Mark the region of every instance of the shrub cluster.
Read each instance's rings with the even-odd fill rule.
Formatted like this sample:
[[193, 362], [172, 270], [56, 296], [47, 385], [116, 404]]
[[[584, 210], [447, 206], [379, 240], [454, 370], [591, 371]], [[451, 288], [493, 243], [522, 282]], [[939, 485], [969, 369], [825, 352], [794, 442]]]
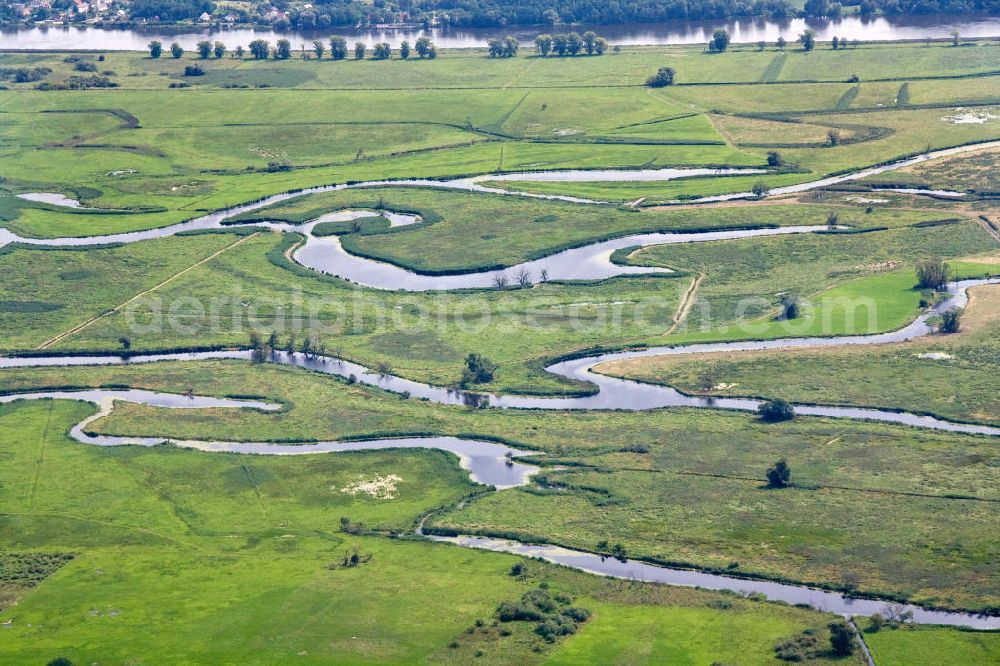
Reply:
[[820, 650], [819, 645], [819, 640], [814, 634], [813, 629], [806, 629], [800, 634], [780, 642], [774, 646], [775, 657], [783, 661], [798, 662], [815, 658], [818, 654]]
[[760, 404], [758, 408], [758, 414], [763, 421], [770, 422], [778, 422], [790, 420], [794, 417], [794, 407], [783, 399], [778, 398]]
[[8, 80], [12, 79], [15, 83], [23, 83], [39, 81], [53, 71], [47, 67], [19, 68], [9, 68], [5, 67], [0, 69], [0, 80]]
[[558, 637], [573, 634], [577, 631], [578, 625], [590, 618], [590, 611], [586, 609], [570, 606], [571, 599], [560, 596], [553, 598], [545, 589], [537, 589], [525, 593], [519, 602], [507, 601], [501, 603], [496, 610], [496, 616], [500, 622], [524, 621], [538, 623], [534, 632], [549, 642], [554, 642]]
[[74, 558], [74, 554], [61, 552], [49, 553], [0, 553], [0, 584], [23, 588], [36, 586], [57, 570]]
[[38, 90], [85, 90], [93, 88], [113, 88], [119, 85], [106, 76], [94, 75], [88, 76], [72, 76], [60, 83], [43, 82], [34, 87]]

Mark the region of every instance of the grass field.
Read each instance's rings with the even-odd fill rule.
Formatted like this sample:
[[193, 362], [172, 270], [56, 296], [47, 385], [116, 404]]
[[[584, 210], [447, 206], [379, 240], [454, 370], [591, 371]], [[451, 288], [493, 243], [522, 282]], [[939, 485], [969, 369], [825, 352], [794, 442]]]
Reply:
[[953, 336], [939, 335], [875, 349], [857, 350], [848, 349], [806, 350], [782, 354], [738, 354], [726, 359], [663, 357], [645, 361], [642, 367], [634, 362], [603, 367], [602, 372], [661, 382], [692, 392], [704, 390], [710, 376], [712, 385], [725, 384], [725, 394], [773, 395], [778, 392], [788, 400], [829, 404], [872, 405], [933, 413], [949, 419], [1000, 423], [1000, 406], [996, 399], [996, 375], [991, 369], [997, 363], [997, 287], [984, 287], [975, 291], [962, 333]]
[[[138, 54], [113, 54], [100, 64], [119, 88], [87, 91], [33, 91], [30, 84], [13, 84], [0, 103], [3, 146], [5, 185], [15, 191], [70, 190], [83, 181], [101, 193], [87, 198], [98, 207], [158, 206], [168, 210], [159, 215], [93, 219], [92, 223], [70, 225], [49, 213], [29, 212], [9, 224], [19, 232], [39, 235], [87, 233], [165, 225], [199, 210], [235, 204], [265, 194], [323, 183], [407, 176], [437, 177], [543, 168], [763, 164], [766, 143], [788, 144], [787, 158], [814, 176], [882, 161], [917, 150], [996, 137], [996, 120], [957, 126], [943, 120], [949, 108], [921, 109], [917, 106], [1000, 101], [1000, 77], [988, 76], [994, 45], [986, 42], [971, 48], [906, 45], [866, 45], [852, 50], [778, 53], [740, 48], [723, 55], [707, 55], [689, 47], [641, 48], [602, 58], [487, 60], [477, 51], [455, 52], [432, 62], [254, 62], [227, 58], [204, 62], [205, 77], [182, 77], [182, 69], [195, 58], [153, 60]], [[718, 110], [733, 114], [772, 113], [801, 123], [792, 133], [782, 130], [749, 139], [741, 129], [711, 120], [707, 112]], [[0, 54], [0, 65], [50, 67], [55, 83], [74, 73], [64, 54]], [[665, 189], [641, 188], [638, 196], [684, 196], [731, 191], [734, 181], [678, 181]], [[650, 92], [640, 83], [667, 59], [680, 73], [680, 87]], [[835, 148], [825, 147], [825, 127], [843, 127], [844, 138], [862, 137]], [[909, 107], [880, 110], [877, 105], [893, 106], [903, 79], [909, 84]], [[861, 84], [843, 83], [846, 70], [865, 62]], [[857, 85], [852, 104], [838, 109], [838, 100]], [[165, 88], [177, 82], [194, 83], [187, 89]], [[268, 174], [269, 163], [291, 170]], [[774, 181], [809, 179], [807, 173]], [[878, 82], [892, 71], [894, 81]]]
[[[406, 527], [424, 509], [457, 498], [471, 486], [449, 455], [392, 452], [282, 459], [221, 456], [161, 448], [101, 450], [69, 442], [61, 432], [92, 408], [72, 401], [49, 402], [0, 407], [4, 494], [0, 501], [0, 528], [7, 551], [73, 551], [77, 555], [16, 605], [0, 608], [6, 638], [0, 651], [6, 663], [36, 663], [62, 655], [79, 662], [102, 660], [154, 663], [168, 653], [173, 663], [271, 663], [293, 659], [306, 663], [394, 663], [416, 661], [465, 664], [475, 650], [489, 663], [540, 663], [552, 648], [519, 622], [514, 633], [504, 638], [491, 624], [494, 606], [540, 584], [577, 598], [577, 605], [594, 605], [596, 631], [625, 618], [646, 622], [673, 615], [739, 642], [742, 634], [755, 643], [743, 650], [764, 664], [777, 641], [811, 627], [822, 633], [827, 618], [820, 613], [754, 602], [720, 594], [614, 583], [537, 563], [529, 563], [527, 575], [512, 578], [507, 572], [519, 558], [425, 543], [340, 533], [339, 515], [378, 528]], [[372, 474], [375, 467], [402, 475], [396, 499], [383, 500], [337, 492], [345, 482]], [[731, 655], [730, 644], [707, 647], [680, 634], [667, 642], [674, 655]], [[352, 569], [335, 565], [354, 548], [371, 559]], [[170, 626], [170, 631], [146, 631], [150, 626]]]
[[866, 182], [876, 185], [896, 185], [937, 189], [950, 189], [963, 192], [968, 190], [980, 195], [989, 196], [1000, 192], [1000, 179], [992, 167], [996, 164], [1000, 151], [993, 150], [962, 158], [953, 158], [936, 163], [915, 165], [899, 171], [881, 174], [867, 178]]
[[[383, 186], [300, 196], [242, 216], [224, 230], [85, 249], [9, 245], [0, 248], [0, 352], [77, 353], [247, 347], [251, 331], [320, 344], [330, 353], [395, 375], [448, 387], [459, 386], [468, 354], [483, 354], [498, 366], [484, 392], [564, 394], [593, 388], [543, 371], [554, 358], [601, 349], [754, 338], [871, 333], [902, 328], [922, 311], [913, 266], [925, 258], [943, 257], [961, 278], [997, 274], [996, 150], [973, 152], [791, 197], [714, 205], [658, 206], [667, 201], [810, 181], [935, 149], [1000, 139], [1000, 45], [981, 39], [957, 49], [947, 43], [861, 44], [838, 50], [738, 46], [714, 55], [697, 46], [629, 47], [602, 57], [489, 59], [481, 49], [443, 51], [437, 60], [349, 61], [151, 58], [143, 54], [0, 53], [0, 68], [47, 67], [43, 82], [59, 86], [92, 64], [117, 87], [46, 91], [8, 77], [0, 94], [0, 227], [31, 238], [85, 236], [162, 227], [282, 192], [331, 183], [448, 178], [537, 170], [695, 167], [767, 167], [766, 174], [650, 182], [486, 182], [506, 189], [607, 200], [606, 206], [432, 188]], [[768, 424], [751, 414], [708, 409], [558, 412], [442, 406], [300, 369], [234, 360], [0, 370], [0, 393], [72, 387], [121, 386], [212, 396], [257, 396], [282, 405], [281, 411], [173, 410], [121, 403], [87, 430], [105, 434], [285, 443], [430, 434], [486, 438], [531, 452], [541, 471], [525, 486], [498, 492], [475, 484], [451, 453], [415, 449], [284, 457], [208, 454], [170, 446], [97, 448], [71, 441], [66, 432], [96, 408], [67, 399], [0, 405], [0, 663], [35, 665], [63, 655], [76, 663], [778, 664], [781, 645], [802, 644], [809, 663], [864, 664], [862, 655], [833, 658], [826, 613], [729, 594], [608, 579], [517, 557], [434, 543], [414, 536], [415, 527], [509, 537], [602, 552], [617, 543], [630, 557], [967, 610], [1000, 609], [998, 518], [1000, 462], [995, 439], [855, 420], [802, 417]], [[708, 395], [742, 395], [928, 412], [949, 419], [999, 425], [1000, 289], [977, 289], [956, 333], [881, 347], [653, 358], [601, 367], [604, 372]], [[674, 272], [590, 282], [536, 282], [526, 288], [417, 293], [368, 289], [303, 268], [290, 259], [302, 236], [252, 226], [263, 219], [301, 224], [344, 209], [417, 213], [418, 224], [336, 229], [347, 251], [430, 274], [490, 270], [628, 234], [833, 224], [846, 228], [821, 233], [622, 249], [611, 260]], [[864, 632], [877, 665], [935, 663], [976, 666], [997, 660], [997, 634], [907, 626]], [[591, 612], [571, 634], [546, 642], [531, 621], [498, 622], [497, 607], [532, 592]], [[955, 189], [975, 195], [957, 201], [871, 190], [894, 184]], [[83, 203], [77, 210], [19, 199], [26, 192], [58, 192]], [[779, 459], [792, 467], [791, 488], [768, 489], [765, 471]], [[354, 484], [399, 476], [389, 497], [347, 492]], [[676, 85], [653, 90], [642, 82], [664, 65], [677, 69]], [[777, 319], [780, 299], [791, 293], [802, 299], [801, 317]], [[206, 75], [185, 77], [184, 67], [198, 63]]]
[[[255, 369], [241, 362], [140, 365], [133, 368], [93, 368], [4, 371], [0, 391], [49, 386], [127, 384], [167, 391], [225, 395], [250, 393], [286, 403], [291, 409], [276, 415], [224, 410], [174, 411], [124, 404], [95, 427], [104, 432], [232, 440], [308, 440], [426, 432], [499, 437], [517, 447], [540, 449], [573, 468], [545, 473], [552, 483], [567, 485], [564, 492], [532, 487], [487, 496], [433, 523], [491, 532], [522, 532], [590, 550], [604, 537], [623, 541], [631, 554], [721, 568], [738, 561], [741, 571], [840, 585], [852, 583], [865, 590], [904, 595], [945, 605], [972, 606], [993, 603], [997, 597], [983, 578], [995, 540], [988, 526], [995, 517], [992, 444], [989, 440], [838, 420], [805, 419], [788, 426], [767, 426], [750, 415], [673, 410], [634, 414], [498, 412], [433, 406], [301, 371], [276, 368]], [[762, 489], [764, 468], [781, 457], [790, 460], [802, 489], [776, 492]], [[894, 528], [884, 522], [884, 515], [908, 516]]]
[[900, 666], [917, 662], [947, 661], [957, 663], [981, 664], [992, 663], [1000, 658], [1000, 633], [960, 632], [940, 627], [908, 627], [901, 629], [866, 633], [865, 639], [878, 666]]
[[[670, 246], [641, 252], [631, 260], [642, 265], [665, 265], [682, 271], [677, 277], [627, 277], [599, 283], [550, 283], [499, 293], [406, 294], [357, 289], [344, 282], [266, 260], [287, 248], [287, 241], [267, 232], [250, 238], [214, 234], [144, 242], [116, 248], [91, 251], [18, 249], [0, 258], [10, 280], [1, 292], [4, 349], [29, 351], [53, 339], [52, 350], [118, 349], [124, 336], [135, 350], [246, 344], [250, 329], [277, 330], [281, 338], [319, 336], [332, 350], [373, 367], [386, 363], [395, 373], [441, 385], [456, 383], [466, 354], [488, 352], [501, 368], [492, 390], [548, 392], [578, 389], [541, 370], [545, 360], [586, 347], [722, 338], [871, 332], [898, 327], [914, 315], [921, 295], [912, 288], [910, 268], [881, 272], [888, 262], [910, 262], [919, 250], [952, 257], [987, 248], [993, 241], [973, 222], [916, 228], [916, 221], [942, 220], [942, 213], [838, 208], [842, 224], [890, 228], [885, 231], [854, 235], [821, 235]], [[629, 213], [566, 204], [432, 191], [351, 191], [302, 200], [293, 205], [266, 211], [261, 216], [305, 220], [341, 206], [371, 205], [376, 197], [430, 213], [444, 210], [443, 219], [425, 227], [388, 234], [346, 236], [344, 241], [381, 257], [420, 268], [448, 269], [465, 260], [476, 266], [514, 263], [556, 248], [632, 231], [824, 223], [830, 209], [824, 206], [777, 206]], [[800, 320], [784, 322], [770, 320], [780, 292], [792, 290], [814, 303]], [[679, 331], [667, 336], [685, 291], [697, 274], [705, 274], [691, 310]], [[109, 284], [100, 266], [114, 265], [123, 278]], [[767, 252], [746, 252], [756, 242]]]

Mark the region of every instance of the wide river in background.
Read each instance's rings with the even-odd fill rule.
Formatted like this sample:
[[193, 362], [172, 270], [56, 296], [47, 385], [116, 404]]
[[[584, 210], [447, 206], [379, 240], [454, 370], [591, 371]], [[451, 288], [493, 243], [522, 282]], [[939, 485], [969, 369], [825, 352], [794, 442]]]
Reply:
[[363, 41], [369, 44], [386, 41], [396, 48], [403, 39], [413, 42], [420, 36], [430, 36], [439, 48], [463, 48], [482, 47], [490, 37], [514, 34], [525, 45], [530, 45], [535, 35], [541, 32], [594, 30], [616, 45], [706, 44], [714, 28], [726, 27], [736, 43], [774, 42], [780, 35], [791, 41], [806, 29], [816, 30], [818, 40], [827, 41], [835, 37], [867, 41], [936, 38], [947, 38], [956, 30], [964, 37], [1000, 37], [1000, 16], [952, 15], [922, 15], [924, 16], [826, 19], [735, 19], [593, 26], [589, 25], [559, 26], [522, 26], [502, 28], [479, 28], [362, 30], [336, 26], [319, 31], [277, 33], [269, 29], [233, 29], [219, 30], [183, 28], [176, 30], [165, 28], [104, 29], [58, 26], [11, 29], [0, 31], [0, 49], [48, 50], [52, 49], [123, 50], [145, 50], [148, 42], [155, 39], [167, 43], [176, 41], [189, 50], [194, 49], [197, 42], [207, 38], [218, 39], [233, 47], [261, 38], [273, 41], [283, 37], [290, 39], [294, 48], [334, 34], [344, 36], [349, 42]]

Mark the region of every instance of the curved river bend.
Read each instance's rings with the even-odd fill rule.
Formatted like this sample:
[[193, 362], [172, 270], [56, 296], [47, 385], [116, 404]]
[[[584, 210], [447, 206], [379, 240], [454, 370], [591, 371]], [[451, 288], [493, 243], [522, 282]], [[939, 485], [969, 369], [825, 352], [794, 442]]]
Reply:
[[[671, 388], [608, 377], [592, 371], [604, 362], [657, 355], [843, 345], [881, 344], [908, 340], [931, 332], [927, 320], [947, 307], [966, 305], [968, 287], [1000, 283], [1000, 279], [959, 281], [948, 286], [951, 297], [897, 332], [836, 338], [798, 338], [666, 347], [612, 353], [554, 363], [546, 370], [563, 377], [596, 383], [598, 391], [590, 396], [562, 398], [476, 395], [374, 372], [350, 361], [298, 354], [274, 353], [272, 361], [345, 377], [354, 376], [360, 382], [440, 403], [527, 409], [606, 409], [639, 410], [677, 406], [755, 411], [760, 401], [747, 399], [691, 397]], [[846, 614], [868, 614], [881, 611], [881, 602], [847, 599], [840, 595], [792, 585], [746, 580], [631, 562], [624, 563], [566, 549], [473, 537], [434, 537], [461, 545], [541, 557], [586, 571], [623, 578], [762, 593], [773, 598]], [[237, 442], [171, 441], [180, 446], [207, 451], [270, 455], [314, 454], [340, 451], [394, 448], [437, 448], [454, 452], [476, 480], [501, 488], [525, 484], [535, 468], [517, 463], [507, 464], [506, 453], [525, 454], [495, 443], [447, 437], [433, 437], [289, 445]], [[441, 282], [429, 276], [416, 276], [400, 268], [347, 255], [334, 237], [319, 238], [310, 233], [317, 222], [369, 216], [368, 212], [340, 211], [303, 226], [267, 223], [283, 231], [305, 231], [308, 241], [296, 254], [296, 259], [307, 266], [379, 288], [444, 289], [487, 285], [493, 280], [494, 272], [471, 273]], [[86, 238], [26, 239], [0, 229], [0, 246], [9, 242], [68, 247], [135, 242], [193, 230], [218, 228], [230, 217], [311, 193], [358, 187], [391, 186], [439, 187], [509, 194], [468, 180], [453, 181], [395, 181], [319, 187], [275, 196], [168, 227], [137, 232]], [[641, 234], [595, 244], [549, 257], [555, 264], [528, 263], [514, 269], [545, 268], [553, 279], [596, 279], [609, 276], [608, 270], [649, 273], [654, 269], [615, 266], [607, 260], [615, 249], [636, 245], [807, 232], [816, 228], [788, 228], [702, 234]], [[83, 432], [87, 424], [109, 412], [115, 399], [165, 407], [247, 407], [274, 411], [276, 404], [209, 398], [193, 398], [143, 391], [98, 390], [77, 392], [60, 391], [0, 396], [0, 403], [23, 399], [60, 398], [89, 400], [100, 406], [99, 412], [73, 428], [72, 435], [84, 443], [107, 446], [129, 444], [151, 446], [165, 442], [166, 438], [92, 436]], [[796, 405], [798, 414], [896, 423], [953, 432], [1000, 436], [1000, 428], [944, 421], [927, 416], [874, 409]], [[0, 368], [52, 366], [99, 365], [177, 360], [249, 359], [249, 351], [135, 355], [125, 359], [118, 356], [90, 356], [0, 358]], [[884, 166], [774, 190], [772, 194], [799, 192], [843, 182], [933, 159], [986, 147], [1000, 146], [1000, 141], [937, 151]], [[977, 628], [1000, 628], [1000, 618], [985, 618], [959, 613], [942, 613], [911, 607], [916, 622], [965, 625]], [[414, 223], [415, 217], [385, 214], [393, 226]], [[568, 197], [512, 193], [517, 195], [596, 203]], [[745, 197], [745, 193], [697, 200], [706, 202]], [[585, 267], [569, 275], [560, 273], [560, 265]], [[412, 279], [431, 280], [412, 286]]]
[[98, 411], [71, 428], [70, 436], [78, 442], [99, 446], [122, 446], [129, 445], [150, 447], [168, 443], [178, 447], [208, 452], [221, 452], [251, 455], [304, 455], [340, 452], [405, 448], [440, 449], [459, 456], [461, 467], [469, 471], [472, 479], [479, 483], [503, 489], [526, 484], [537, 468], [507, 458], [534, 454], [489, 441], [442, 436], [437, 437], [388, 438], [351, 441], [331, 441], [302, 444], [290, 444], [185, 440], [175, 438], [96, 435], [86, 433], [87, 426], [112, 412], [115, 400], [163, 408], [182, 409], [238, 408], [274, 411], [281, 409], [281, 405], [259, 401], [182, 395], [135, 389], [95, 389], [45, 391], [0, 395], [0, 404], [26, 400], [60, 399], [86, 401], [98, 406]]
[[[888, 333], [827, 338], [785, 338], [757, 341], [697, 344], [608, 353], [553, 363], [545, 369], [560, 377], [589, 382], [597, 386], [596, 394], [578, 397], [545, 397], [479, 394], [432, 385], [379, 372], [346, 360], [299, 353], [273, 352], [270, 361], [346, 378], [396, 393], [403, 393], [438, 404], [517, 409], [562, 410], [624, 410], [635, 411], [674, 407], [721, 409], [755, 412], [762, 401], [742, 398], [716, 398], [689, 396], [670, 387], [610, 377], [593, 371], [595, 367], [607, 362], [652, 356], [848, 345], [875, 345], [910, 340], [933, 332], [927, 321], [949, 307], [964, 307], [968, 300], [967, 290], [978, 285], [1000, 284], [1000, 278], [956, 281], [948, 286], [949, 297], [922, 314], [906, 327]], [[1000, 436], [1000, 427], [952, 422], [917, 414], [880, 409], [796, 404], [795, 411], [801, 415], [885, 422], [929, 429], [977, 435]], [[54, 356], [0, 357], [0, 368], [106, 365], [168, 361], [233, 359], [249, 360], [252, 352], [245, 350], [203, 352], [92, 356]]]
[[[370, 212], [338, 211], [304, 225], [247, 222], [247, 226], [265, 226], [282, 231], [304, 233], [308, 241], [294, 253], [295, 259], [305, 266], [370, 288], [412, 290], [417, 291], [491, 287], [498, 274], [525, 272], [537, 277], [546, 272], [549, 279], [597, 280], [619, 275], [651, 274], [665, 269], [615, 265], [609, 259], [614, 250], [630, 246], [741, 238], [755, 236], [814, 231], [823, 227], [795, 227], [713, 232], [702, 234], [638, 234], [594, 243], [498, 271], [484, 271], [442, 276], [418, 274], [394, 265], [348, 254], [336, 236], [319, 238], [310, 233], [317, 222], [371, 216]], [[572, 197], [515, 192], [480, 185], [478, 181], [495, 176], [479, 176], [448, 181], [422, 180], [380, 181], [314, 187], [270, 196], [259, 201], [230, 208], [177, 224], [149, 230], [99, 236], [42, 239], [22, 237], [0, 228], [0, 247], [13, 242], [36, 246], [83, 247], [116, 243], [129, 243], [175, 235], [183, 232], [223, 228], [229, 218], [314, 193], [373, 187], [430, 187], [593, 204], [605, 203]], [[934, 151], [888, 164], [772, 190], [771, 195], [797, 193], [849, 181], [935, 159], [988, 148], [1000, 147], [1000, 140]], [[653, 170], [597, 172], [600, 178], [626, 180], [632, 177], [667, 180], [702, 170], [661, 169]], [[585, 171], [519, 173], [518, 178], [549, 178], [567, 180], [580, 180], [593, 177]], [[698, 199], [686, 203], [708, 203], [751, 197], [751, 193], [736, 193]], [[415, 222], [415, 217], [386, 213], [394, 227]], [[40, 193], [29, 193], [37, 199]]]
[[[53, 399], [82, 400], [97, 404], [98, 411], [72, 428], [70, 435], [79, 442], [99, 446], [133, 445], [151, 447], [169, 442], [175, 446], [203, 451], [256, 455], [309, 455], [335, 452], [405, 448], [435, 448], [455, 453], [475, 481], [501, 489], [525, 485], [537, 468], [506, 459], [508, 455], [529, 455], [493, 442], [447, 437], [384, 439], [349, 442], [323, 442], [293, 445], [263, 443], [180, 440], [158, 437], [142, 437], [91, 435], [85, 432], [86, 426], [110, 413], [116, 400], [167, 408], [240, 408], [277, 411], [281, 405], [259, 401], [180, 395], [133, 389], [98, 389], [75, 391], [44, 391], [0, 396], [0, 404], [24, 400]], [[805, 586], [731, 577], [685, 569], [663, 567], [636, 561], [623, 561], [556, 546], [525, 544], [513, 541], [471, 536], [427, 536], [433, 541], [449, 543], [463, 547], [489, 550], [539, 558], [589, 573], [631, 580], [765, 595], [768, 599], [808, 605], [816, 609], [848, 616], [884, 612], [886, 604], [877, 600], [857, 599]], [[978, 629], [1000, 629], [1000, 618], [953, 612], [934, 611], [907, 604], [903, 609], [912, 612], [914, 623], [962, 626]]]

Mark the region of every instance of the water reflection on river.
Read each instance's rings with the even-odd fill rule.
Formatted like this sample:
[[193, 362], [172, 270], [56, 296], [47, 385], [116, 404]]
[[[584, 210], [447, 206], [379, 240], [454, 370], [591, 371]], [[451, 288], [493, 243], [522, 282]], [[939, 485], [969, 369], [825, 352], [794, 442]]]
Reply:
[[187, 49], [194, 49], [197, 42], [209, 36], [220, 39], [233, 46], [261, 38], [273, 41], [282, 37], [289, 38], [294, 47], [334, 34], [342, 35], [350, 42], [361, 40], [370, 44], [385, 41], [396, 47], [404, 40], [414, 41], [421, 36], [430, 36], [440, 48], [461, 48], [482, 47], [491, 36], [514, 34], [524, 43], [529, 43], [538, 32], [561, 30], [595, 30], [616, 45], [706, 44], [712, 31], [720, 26], [728, 29], [735, 43], [752, 43], [762, 40], [773, 42], [781, 35], [790, 41], [806, 29], [815, 30], [819, 40], [824, 41], [837, 37], [865, 41], [935, 38], [949, 38], [954, 30], [967, 38], [1000, 36], [1000, 17], [965, 15], [922, 15], [924, 16], [826, 19], [785, 19], [781, 20], [737, 19], [611, 25], [539, 26], [495, 28], [477, 28], [374, 30], [334, 27], [320, 31], [309, 31], [277, 33], [269, 29], [237, 29], [214, 31], [207, 28], [172, 31], [164, 28], [109, 30], [59, 26], [11, 29], [0, 32], [0, 48], [41, 50], [54, 49], [145, 50], [149, 40], [176, 41]]

